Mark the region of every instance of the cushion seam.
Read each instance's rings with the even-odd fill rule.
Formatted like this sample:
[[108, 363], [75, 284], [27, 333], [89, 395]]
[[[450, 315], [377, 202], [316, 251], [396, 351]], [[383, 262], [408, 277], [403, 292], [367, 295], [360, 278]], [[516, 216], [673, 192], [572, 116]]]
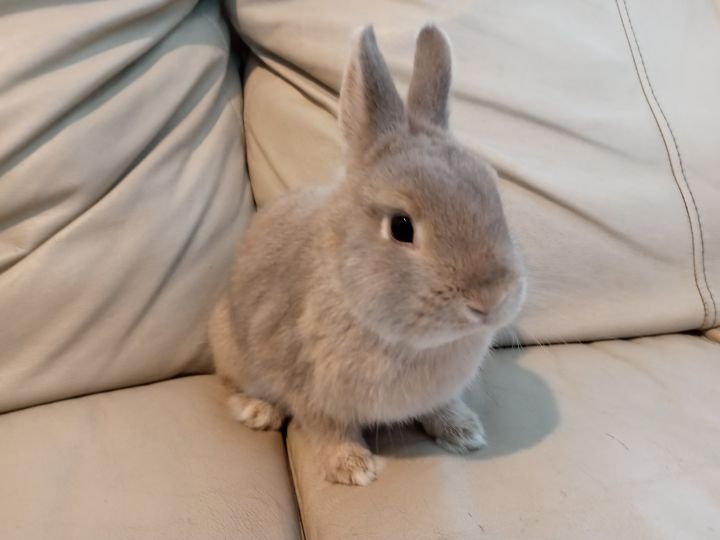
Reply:
[[302, 497], [299, 490], [298, 479], [293, 462], [288, 442], [289, 430], [289, 424], [283, 436], [283, 441], [285, 450], [285, 454], [292, 484], [294, 497], [297, 505], [298, 513], [298, 517], [300, 528], [300, 532], [303, 540], [307, 538], [305, 527], [303, 513], [304, 515], [304, 506], [302, 502]]
[[[622, 0], [623, 9], [620, 5], [620, 0], [616, 0], [616, 4], [642, 91], [654, 118], [667, 153], [672, 174], [684, 205], [690, 225], [690, 231], [693, 260], [693, 269], [695, 284], [703, 306], [703, 315], [702, 328], [711, 327], [717, 324], [717, 305], [708, 280], [705, 261], [705, 251], [701, 217], [690, 185], [687, 176], [677, 139], [669, 121], [654, 91], [629, 11], [626, 0]], [[655, 104], [665, 124], [670, 135], [670, 142], [663, 132], [660, 121], [652, 106], [651, 101]], [[680, 169], [680, 178], [672, 164], [670, 143], [675, 152]], [[631, 43], [631, 35], [636, 48], [640, 63], [639, 65]], [[710, 302], [702, 290], [700, 274]], [[680, 186], [681, 181], [687, 191], [687, 197]], [[697, 234], [692, 225], [697, 221]], [[623, 16], [623, 10], [628, 22], [626, 26]], [[650, 93], [646, 90], [642, 74]], [[694, 212], [695, 220], [691, 211], [690, 204]]]

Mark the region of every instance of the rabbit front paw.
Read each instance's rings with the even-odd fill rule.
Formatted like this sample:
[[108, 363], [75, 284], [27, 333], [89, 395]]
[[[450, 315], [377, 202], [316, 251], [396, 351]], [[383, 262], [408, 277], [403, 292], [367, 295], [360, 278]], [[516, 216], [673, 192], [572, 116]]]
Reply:
[[241, 423], [250, 428], [256, 430], [278, 430], [282, 425], [284, 417], [280, 410], [272, 404], [263, 400], [250, 397], [242, 393], [238, 392], [232, 394], [228, 399], [227, 404], [234, 418]]
[[485, 447], [487, 443], [484, 429], [477, 415], [460, 400], [457, 400], [421, 418], [420, 421], [425, 431], [434, 438], [436, 443], [447, 451], [458, 454], [465, 454]]
[[351, 485], [365, 486], [373, 482], [377, 478], [378, 470], [376, 457], [366, 448], [354, 443], [343, 443], [324, 450], [324, 458], [325, 478], [328, 482]]

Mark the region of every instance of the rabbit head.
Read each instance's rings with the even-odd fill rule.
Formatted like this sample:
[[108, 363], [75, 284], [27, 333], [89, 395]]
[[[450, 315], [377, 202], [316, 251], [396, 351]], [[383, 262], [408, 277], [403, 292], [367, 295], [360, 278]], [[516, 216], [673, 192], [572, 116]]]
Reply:
[[346, 170], [331, 211], [334, 249], [338, 255], [335, 269], [354, 316], [384, 339], [422, 349], [439, 346], [477, 332], [492, 332], [511, 321], [523, 302], [525, 285], [523, 270], [504, 217], [493, 168], [474, 153], [457, 143], [448, 131], [448, 104], [451, 75], [451, 49], [445, 34], [433, 26], [426, 26], [419, 33], [406, 107], [400, 97], [377, 44], [372, 27], [365, 28], [359, 36], [343, 80], [340, 98], [340, 124], [346, 148]]

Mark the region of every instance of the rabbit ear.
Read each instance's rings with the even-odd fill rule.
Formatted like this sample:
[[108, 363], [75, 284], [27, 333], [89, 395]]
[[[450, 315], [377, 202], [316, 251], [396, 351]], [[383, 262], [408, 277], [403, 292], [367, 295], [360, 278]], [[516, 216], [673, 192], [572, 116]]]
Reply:
[[434, 25], [427, 25], [420, 32], [417, 38], [413, 73], [410, 83], [408, 95], [408, 113], [414, 117], [421, 119], [443, 128], [448, 128], [448, 102], [451, 79], [452, 64], [450, 42], [444, 33]]
[[405, 118], [403, 103], [394, 84], [387, 66], [378, 47], [372, 26], [367, 26], [361, 32], [354, 48], [351, 59], [343, 79], [340, 95], [340, 122], [343, 135], [351, 151], [363, 153], [381, 134], [391, 133]]

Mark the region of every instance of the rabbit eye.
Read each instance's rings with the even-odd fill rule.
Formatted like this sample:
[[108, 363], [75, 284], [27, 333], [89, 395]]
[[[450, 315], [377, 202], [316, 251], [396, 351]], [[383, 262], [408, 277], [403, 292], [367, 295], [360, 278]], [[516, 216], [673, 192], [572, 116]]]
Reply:
[[414, 234], [414, 230], [412, 222], [409, 216], [397, 214], [397, 215], [392, 216], [390, 226], [392, 236], [396, 241], [404, 243], [413, 243]]

